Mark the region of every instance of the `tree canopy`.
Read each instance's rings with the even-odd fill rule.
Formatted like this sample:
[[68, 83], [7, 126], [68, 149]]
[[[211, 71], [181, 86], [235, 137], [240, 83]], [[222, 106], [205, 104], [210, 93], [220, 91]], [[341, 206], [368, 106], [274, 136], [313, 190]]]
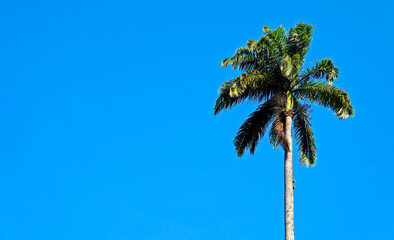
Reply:
[[286, 150], [287, 144], [284, 134], [284, 115], [289, 114], [293, 117], [294, 125], [294, 135], [299, 151], [301, 163], [307, 166], [315, 165], [316, 159], [316, 146], [310, 120], [310, 104], [316, 104], [331, 109], [340, 120], [354, 115], [354, 111], [347, 93], [334, 84], [338, 78], [338, 69], [332, 60], [327, 58], [316, 62], [314, 66], [305, 67], [305, 57], [310, 47], [314, 27], [306, 23], [299, 22], [287, 32], [283, 27], [279, 26], [276, 30], [272, 30], [266, 26], [263, 29], [263, 35], [260, 40], [249, 40], [245, 47], [241, 47], [236, 50], [233, 56], [223, 60], [222, 67], [230, 66], [234, 69], [242, 71], [241, 75], [223, 83], [219, 90], [219, 96], [213, 111], [215, 115], [240, 103], [248, 101], [260, 104], [257, 108], [244, 122], [235, 136], [234, 143], [238, 156], [242, 156], [247, 149], [253, 154], [260, 139], [269, 131], [269, 138], [274, 147], [282, 146]]

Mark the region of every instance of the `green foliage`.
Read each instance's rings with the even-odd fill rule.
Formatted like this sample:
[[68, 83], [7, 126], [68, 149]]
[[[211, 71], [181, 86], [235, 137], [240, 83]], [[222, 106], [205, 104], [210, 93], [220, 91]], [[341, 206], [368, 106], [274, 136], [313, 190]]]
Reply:
[[311, 68], [307, 68], [301, 75], [299, 80], [302, 85], [303, 82], [308, 83], [310, 80], [315, 79], [321, 79], [326, 78], [326, 81], [327, 79], [329, 85], [332, 85], [334, 82], [334, 80], [338, 79], [338, 68], [335, 67], [333, 61], [330, 59], [326, 58], [316, 63], [316, 65]]
[[248, 71], [240, 76], [226, 82], [220, 87], [219, 92], [220, 94], [216, 102], [214, 110], [215, 115], [222, 111], [226, 109], [231, 109], [235, 105], [244, 101], [247, 99], [254, 102], [260, 102], [268, 99], [275, 94], [278, 88], [277, 84], [271, 76], [267, 74], [262, 74], [260, 71], [257, 70], [253, 71]]
[[310, 25], [306, 23], [305, 23], [300, 22], [296, 24], [295, 28], [290, 28], [287, 39], [286, 44], [286, 50], [288, 55], [292, 56], [295, 54], [299, 54], [302, 60], [305, 56], [309, 49], [312, 38], [311, 37], [313, 33], [313, 26]]
[[286, 151], [288, 149], [287, 140], [286, 142], [284, 131], [284, 116], [281, 114], [279, 114], [277, 113], [274, 118], [270, 129], [269, 136], [270, 142], [273, 146], [275, 150], [278, 146], [282, 146]]
[[249, 117], [241, 126], [234, 140], [234, 143], [238, 156], [243, 156], [245, 149], [249, 149], [252, 154], [253, 154], [258, 143], [259, 139], [263, 137], [276, 111], [279, 99], [276, 97], [274, 97], [259, 106], [256, 111], [252, 113]]
[[[316, 147], [311, 126], [308, 106], [299, 102], [303, 101], [320, 105], [332, 109], [340, 119], [354, 116], [354, 111], [348, 95], [345, 91], [334, 85], [334, 80], [338, 80], [338, 70], [331, 59], [323, 59], [310, 68], [304, 67], [305, 57], [310, 47], [313, 31], [313, 26], [301, 22], [287, 32], [282, 26], [274, 30], [263, 26], [263, 35], [260, 40], [249, 40], [245, 47], [238, 48], [232, 57], [226, 58], [222, 63], [223, 68], [229, 65], [234, 69], [242, 71], [240, 76], [225, 82], [219, 89], [219, 95], [214, 108], [215, 115], [224, 110], [229, 109], [236, 105], [245, 101], [249, 101], [261, 104], [241, 126], [235, 138], [234, 143], [238, 156], [242, 156], [247, 149], [253, 154], [259, 141], [272, 123], [269, 132], [270, 143], [275, 147], [282, 146], [286, 151], [288, 146], [284, 132], [284, 117], [290, 109], [294, 122], [293, 126], [296, 142], [299, 147], [300, 159], [301, 163], [307, 166], [314, 166], [316, 159]], [[289, 106], [286, 110], [286, 99], [289, 99]]]
[[232, 64], [232, 68], [234, 69], [241, 70], [245, 71], [253, 69], [256, 69], [258, 65], [258, 59], [255, 53], [250, 48], [246, 47], [242, 47], [238, 49], [237, 49], [233, 57], [227, 58], [222, 62], [222, 67], [227, 67], [228, 64]]
[[303, 85], [294, 89], [294, 95], [299, 98], [307, 101], [313, 103], [332, 109], [339, 118], [342, 119], [354, 116], [354, 110], [352, 106], [349, 98], [348, 93], [334, 85], [329, 85], [328, 83], [322, 82], [309, 81]]
[[313, 131], [312, 132], [309, 114], [309, 106], [305, 105], [301, 105], [296, 99], [294, 104], [293, 109], [295, 113], [294, 122], [295, 136], [296, 142], [299, 147], [300, 161], [302, 165], [309, 166], [314, 166], [316, 159], [316, 148]]

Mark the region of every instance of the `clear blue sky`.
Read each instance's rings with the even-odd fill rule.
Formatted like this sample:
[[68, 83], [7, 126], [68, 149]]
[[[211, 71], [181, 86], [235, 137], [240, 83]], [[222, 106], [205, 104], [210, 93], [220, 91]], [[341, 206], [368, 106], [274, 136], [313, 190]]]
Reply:
[[273, 150], [266, 139], [262, 140], [254, 156], [237, 157], [231, 142], [239, 126], [256, 105], [242, 105], [215, 117], [212, 111], [220, 84], [240, 73], [229, 69], [221, 69], [220, 62], [249, 39], [259, 39], [264, 25], [275, 28], [281, 24], [288, 29], [300, 20], [315, 26], [314, 38], [307, 60], [307, 66], [325, 57], [332, 58], [340, 70], [338, 85], [348, 91], [356, 111], [356, 118], [339, 121], [330, 110], [314, 107], [312, 123], [317, 142], [318, 153], [317, 166], [312, 168], [301, 167], [295, 154], [295, 210], [296, 238], [304, 240], [359, 239], [394, 239], [393, 146], [394, 142], [393, 75], [393, 19], [394, 5], [392, 1], [207, 1], [43, 1], [14, 1], [0, 2], [0, 111], [0, 240], [68, 240], [72, 239], [117, 240], [235, 240], [284, 239], [283, 206], [283, 150]]

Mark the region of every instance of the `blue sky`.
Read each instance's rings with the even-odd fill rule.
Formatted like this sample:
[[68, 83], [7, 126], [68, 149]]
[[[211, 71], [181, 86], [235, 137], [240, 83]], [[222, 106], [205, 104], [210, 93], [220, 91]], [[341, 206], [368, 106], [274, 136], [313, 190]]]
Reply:
[[238, 127], [256, 105], [242, 105], [214, 117], [212, 111], [220, 84], [240, 73], [229, 69], [221, 69], [220, 62], [249, 39], [260, 39], [263, 25], [275, 28], [282, 24], [287, 29], [301, 20], [315, 26], [314, 40], [306, 61], [308, 66], [323, 58], [332, 58], [340, 70], [338, 85], [348, 91], [356, 111], [355, 118], [340, 121], [328, 110], [313, 106], [312, 120], [318, 151], [316, 167], [306, 168], [299, 165], [295, 154], [295, 222], [297, 239], [394, 239], [394, 194], [392, 186], [394, 182], [392, 149], [394, 132], [392, 57], [393, 19], [394, 4], [390, 1], [280, 1], [153, 1], [1, 1], [0, 6], [0, 23], [2, 36], [0, 40], [0, 110], [0, 240], [50, 239], [141, 240], [223, 240], [283, 239], [283, 150], [273, 150], [266, 139], [262, 140], [254, 156], [236, 157], [232, 142]]

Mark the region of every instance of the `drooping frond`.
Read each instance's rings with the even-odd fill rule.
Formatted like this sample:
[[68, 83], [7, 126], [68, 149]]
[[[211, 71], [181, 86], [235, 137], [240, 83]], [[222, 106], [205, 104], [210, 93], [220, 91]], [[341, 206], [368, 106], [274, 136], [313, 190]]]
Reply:
[[282, 146], [284, 150], [288, 150], [288, 143], [286, 139], [284, 128], [284, 118], [282, 113], [278, 111], [274, 117], [270, 130], [269, 135], [270, 142], [273, 146], [275, 150], [278, 146]]
[[251, 154], [253, 154], [257, 145], [259, 141], [264, 135], [268, 126], [276, 112], [281, 104], [282, 103], [278, 102], [282, 100], [278, 97], [274, 97], [259, 106], [256, 111], [251, 114], [248, 118], [241, 126], [234, 139], [234, 143], [238, 156], [241, 157], [244, 153], [246, 149], [249, 149]]
[[302, 83], [310, 81], [309, 80], [326, 78], [327, 81], [330, 86], [334, 83], [334, 80], [338, 79], [338, 68], [334, 66], [334, 64], [332, 60], [327, 58], [317, 62], [312, 68], [307, 68], [302, 74], [301, 72], [299, 83]]
[[330, 85], [325, 82], [320, 82], [310, 81], [304, 85], [297, 88], [293, 92], [296, 97], [303, 99], [312, 103], [318, 104], [323, 106], [329, 108], [334, 111], [337, 116], [341, 119], [349, 117], [354, 116], [354, 110], [352, 106], [347, 92], [334, 85]]
[[295, 138], [297, 143], [300, 156], [300, 161], [302, 165], [309, 166], [314, 166], [316, 161], [316, 148], [313, 131], [312, 132], [309, 114], [309, 106], [301, 105], [296, 99], [293, 108], [294, 113], [295, 111], [294, 122]]
[[306, 23], [304, 23], [300, 22], [296, 24], [295, 28], [290, 28], [286, 44], [287, 49], [286, 50], [287, 54], [291, 56], [298, 54], [300, 55], [300, 59], [304, 59], [307, 52], [308, 52], [312, 38], [311, 37], [313, 33], [313, 26]]
[[251, 101], [260, 102], [269, 99], [277, 90], [277, 83], [267, 74], [263, 74], [256, 70], [254, 71], [249, 71], [245, 73], [240, 76], [226, 82], [220, 87], [219, 91], [220, 95], [217, 100], [214, 109], [214, 113], [215, 115], [224, 110], [230, 108], [230, 109], [237, 104], [242, 102], [248, 99]]

